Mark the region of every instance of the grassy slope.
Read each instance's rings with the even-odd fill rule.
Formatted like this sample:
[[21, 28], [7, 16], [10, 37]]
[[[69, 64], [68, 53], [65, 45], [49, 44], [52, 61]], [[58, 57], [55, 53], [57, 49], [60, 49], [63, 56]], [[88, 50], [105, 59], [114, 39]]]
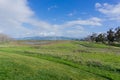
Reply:
[[59, 42], [54, 44], [42, 45], [21, 46], [10, 46], [12, 47], [2, 46], [0, 49], [0, 80], [45, 80], [105, 80], [119, 80], [120, 78], [120, 56], [119, 51], [120, 53], [120, 48], [112, 47], [101, 44], [90, 43], [86, 42], [66, 41], [64, 42]]

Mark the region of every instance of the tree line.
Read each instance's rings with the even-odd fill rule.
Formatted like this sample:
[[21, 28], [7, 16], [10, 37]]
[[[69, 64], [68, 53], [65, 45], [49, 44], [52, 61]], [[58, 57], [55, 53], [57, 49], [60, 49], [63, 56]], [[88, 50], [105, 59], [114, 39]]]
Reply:
[[108, 42], [108, 44], [112, 44], [114, 42], [120, 42], [120, 27], [118, 27], [114, 29], [113, 28], [109, 29], [106, 33], [102, 33], [98, 34], [97, 33], [93, 33], [85, 38], [83, 39], [85, 40], [95, 42], [100, 42], [104, 43]]

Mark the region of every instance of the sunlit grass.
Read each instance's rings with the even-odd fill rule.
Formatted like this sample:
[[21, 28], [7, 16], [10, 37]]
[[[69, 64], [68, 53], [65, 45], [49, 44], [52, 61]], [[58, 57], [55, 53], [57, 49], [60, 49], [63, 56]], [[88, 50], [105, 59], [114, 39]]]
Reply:
[[[42, 45], [29, 45], [15, 46], [13, 45], [8, 47], [3, 45], [2, 46], [0, 49], [0, 64], [4, 66], [0, 66], [0, 75], [3, 77], [0, 77], [0, 79], [5, 79], [5, 77], [7, 73], [7, 77], [12, 80], [12, 79], [15, 78], [11, 76], [15, 74], [17, 76], [16, 79], [18, 80], [17, 78], [21, 77], [21, 79], [19, 80], [84, 80], [84, 79], [89, 80], [102, 80], [106, 79], [111, 80], [119, 80], [120, 78], [120, 56], [119, 51], [120, 53], [120, 48], [118, 47], [109, 46], [104, 44], [98, 43], [99, 44], [87, 42], [71, 41], [60, 41], [56, 42], [51, 42], [50, 44]], [[18, 72], [17, 72], [13, 69], [17, 68], [18, 70]], [[11, 69], [8, 67], [9, 65], [11, 68]], [[10, 74], [9, 72], [14, 72]], [[23, 72], [20, 71], [22, 70]]]

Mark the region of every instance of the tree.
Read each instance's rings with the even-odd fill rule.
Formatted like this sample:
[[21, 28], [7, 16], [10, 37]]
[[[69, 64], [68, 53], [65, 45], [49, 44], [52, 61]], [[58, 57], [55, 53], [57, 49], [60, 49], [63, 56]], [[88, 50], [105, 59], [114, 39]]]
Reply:
[[92, 42], [96, 40], [97, 35], [98, 34], [94, 33], [90, 36], [90, 39]]
[[83, 38], [83, 41], [90, 41], [90, 35], [86, 36], [88, 37]]
[[114, 31], [111, 29], [110, 28], [108, 32], [107, 30], [107, 39], [109, 44], [111, 44], [111, 42], [114, 42], [115, 36], [114, 35]]
[[96, 42], [100, 42], [104, 43], [106, 39], [106, 38], [105, 34], [102, 33], [98, 35], [95, 40]]
[[118, 27], [114, 30], [116, 31], [115, 34], [115, 40], [119, 42], [120, 42], [120, 27]]
[[12, 40], [12, 38], [11, 38], [7, 35], [0, 33], [0, 43], [8, 42]]

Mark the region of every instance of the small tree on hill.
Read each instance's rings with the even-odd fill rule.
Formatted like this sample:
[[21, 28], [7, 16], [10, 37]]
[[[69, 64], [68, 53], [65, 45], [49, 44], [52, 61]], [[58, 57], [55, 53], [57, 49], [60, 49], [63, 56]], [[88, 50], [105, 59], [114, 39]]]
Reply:
[[90, 39], [92, 42], [96, 40], [97, 35], [98, 34], [94, 33], [90, 36]]
[[120, 42], [120, 27], [118, 27], [114, 30], [116, 31], [115, 34], [115, 40], [119, 42]]
[[105, 34], [102, 33], [98, 35], [95, 40], [96, 42], [100, 42], [105, 43], [106, 38]]
[[114, 35], [114, 31], [111, 29], [110, 28], [108, 32], [107, 30], [107, 39], [109, 44], [111, 44], [111, 42], [114, 42], [115, 36]]

